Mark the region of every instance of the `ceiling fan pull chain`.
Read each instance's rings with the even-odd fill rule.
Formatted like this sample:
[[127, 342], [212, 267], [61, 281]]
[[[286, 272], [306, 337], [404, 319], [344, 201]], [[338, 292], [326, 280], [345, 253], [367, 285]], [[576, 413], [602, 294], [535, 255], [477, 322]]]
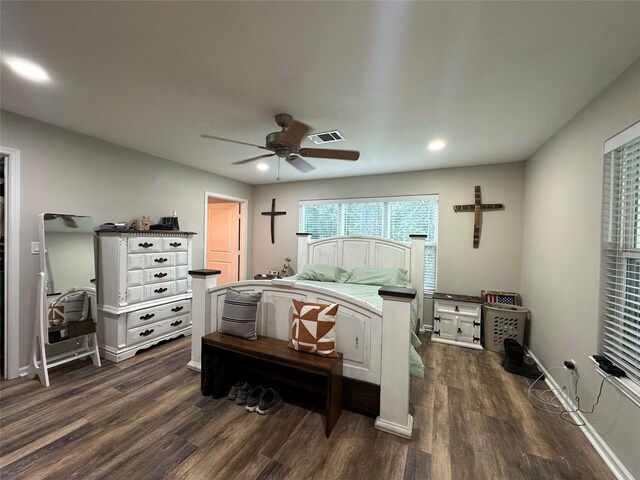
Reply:
[[282, 160], [279, 156], [278, 159], [278, 170], [277, 181], [279, 181], [281, 180], [280, 173], [281, 160]]

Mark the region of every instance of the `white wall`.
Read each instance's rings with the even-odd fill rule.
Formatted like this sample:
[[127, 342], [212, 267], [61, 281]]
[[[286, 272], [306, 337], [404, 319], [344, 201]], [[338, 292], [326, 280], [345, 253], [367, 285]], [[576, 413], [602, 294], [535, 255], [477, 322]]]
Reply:
[[[531, 310], [530, 348], [546, 368], [561, 365], [564, 359], [575, 359], [581, 376], [579, 392], [583, 408], [591, 406], [601, 381], [586, 356], [599, 352], [599, 311], [602, 183], [603, 173], [603, 142], [640, 119], [640, 59], [596, 98], [527, 161], [525, 172], [525, 195], [522, 276], [523, 301]], [[636, 478], [640, 478], [640, 410], [610, 385], [605, 385], [601, 400], [594, 414], [587, 416], [599, 433]], [[562, 385], [570, 388], [571, 381], [560, 369], [551, 374]]]
[[[268, 269], [281, 269], [286, 256], [293, 258], [292, 265], [296, 271], [298, 218], [298, 202], [302, 200], [431, 194], [440, 194], [437, 290], [443, 292], [478, 295], [482, 289], [496, 289], [520, 292], [520, 269], [521, 253], [524, 162], [506, 164], [337, 179], [263, 185], [254, 187], [254, 244], [253, 257], [254, 273], [264, 272]], [[473, 249], [473, 213], [453, 213], [453, 204], [474, 204], [474, 188], [477, 184], [481, 186], [483, 203], [505, 203], [505, 210], [484, 212], [480, 249]], [[275, 218], [275, 245], [270, 244], [270, 218], [260, 214], [271, 209], [271, 198], [276, 198], [276, 209], [288, 213]], [[424, 316], [430, 320], [430, 312], [426, 311]]]
[[21, 150], [21, 203], [20, 324], [20, 365], [26, 365], [31, 343], [35, 311], [36, 291], [36, 274], [39, 270], [38, 256], [29, 255], [30, 242], [38, 240], [38, 215], [43, 212], [67, 213], [92, 216], [96, 225], [109, 221], [129, 221], [144, 214], [149, 215], [153, 223], [177, 210], [182, 231], [195, 231], [193, 268], [203, 268], [203, 256], [205, 201], [204, 192], [209, 191], [248, 199], [252, 199], [252, 186], [189, 167], [8, 112], [2, 110], [0, 119], [1, 145]]

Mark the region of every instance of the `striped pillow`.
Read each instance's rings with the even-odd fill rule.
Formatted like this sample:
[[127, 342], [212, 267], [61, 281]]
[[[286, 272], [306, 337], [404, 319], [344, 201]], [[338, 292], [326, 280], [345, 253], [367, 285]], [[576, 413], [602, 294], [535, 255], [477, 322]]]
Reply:
[[335, 333], [335, 326], [336, 316], [338, 309], [338, 304], [329, 304], [307, 303], [292, 299], [294, 309], [291, 337], [288, 346], [296, 350], [328, 357], [338, 357], [335, 347], [336, 336]]
[[223, 333], [251, 340], [257, 340], [256, 325], [257, 306], [262, 296], [262, 292], [254, 293], [243, 293], [229, 287], [226, 292], [222, 315], [218, 330]]

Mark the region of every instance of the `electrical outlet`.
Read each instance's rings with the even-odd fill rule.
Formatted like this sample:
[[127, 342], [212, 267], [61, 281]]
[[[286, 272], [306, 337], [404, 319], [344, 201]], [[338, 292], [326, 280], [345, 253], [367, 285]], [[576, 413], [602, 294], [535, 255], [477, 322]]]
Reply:
[[40, 245], [38, 241], [32, 241], [31, 244], [31, 253], [32, 255], [36, 255], [40, 253]]

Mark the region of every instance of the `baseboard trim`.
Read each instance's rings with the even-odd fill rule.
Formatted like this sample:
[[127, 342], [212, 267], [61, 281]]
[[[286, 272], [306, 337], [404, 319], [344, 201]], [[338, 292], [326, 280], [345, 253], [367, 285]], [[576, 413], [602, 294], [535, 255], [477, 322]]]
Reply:
[[27, 376], [28, 374], [29, 367], [27, 366], [23, 366], [18, 368], [18, 376], [21, 377]]
[[[618, 458], [605, 441], [582, 413], [578, 412], [569, 414], [575, 423], [584, 423], [584, 425], [579, 427], [582, 432], [616, 477], [619, 480], [634, 480], [634, 478], [624, 465]], [[526, 352], [537, 364], [540, 369], [545, 375], [545, 383], [552, 389], [563, 406], [566, 410], [573, 411], [577, 409], [572, 400], [544, 367], [534, 354], [527, 348]]]

